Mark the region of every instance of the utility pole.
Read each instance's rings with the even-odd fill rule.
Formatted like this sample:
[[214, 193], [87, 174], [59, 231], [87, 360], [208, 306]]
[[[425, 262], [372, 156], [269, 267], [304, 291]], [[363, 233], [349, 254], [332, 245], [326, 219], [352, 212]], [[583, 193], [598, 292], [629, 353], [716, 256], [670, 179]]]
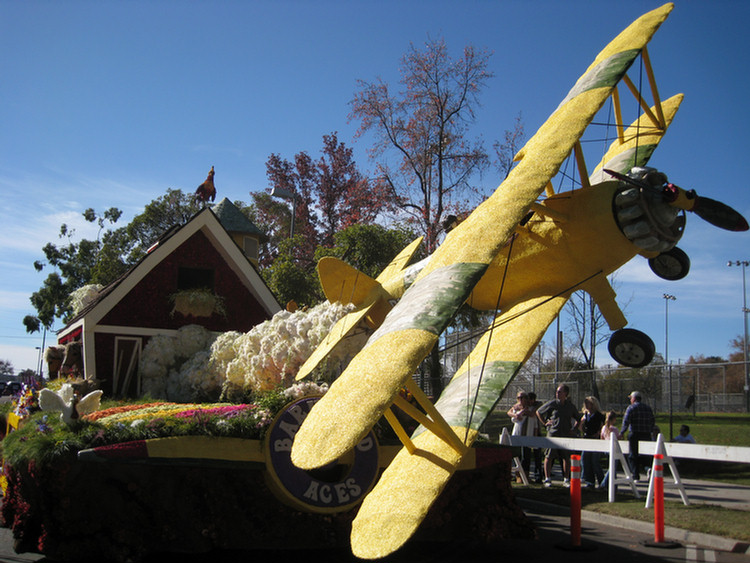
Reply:
[[675, 301], [676, 297], [670, 294], [664, 293], [663, 297], [665, 300], [665, 365], [668, 371], [669, 406], [669, 438], [671, 442], [673, 439], [673, 399], [672, 376], [672, 371], [669, 359], [668, 345], [669, 339], [669, 301]]
[[744, 335], [743, 346], [744, 368], [744, 375], [745, 377], [744, 384], [745, 406], [746, 412], [750, 412], [750, 376], [748, 362], [748, 311], [746, 293], [746, 284], [745, 269], [750, 263], [748, 260], [738, 260], [733, 262], [729, 261], [726, 266], [742, 266], [743, 307], [742, 308], [744, 320]]

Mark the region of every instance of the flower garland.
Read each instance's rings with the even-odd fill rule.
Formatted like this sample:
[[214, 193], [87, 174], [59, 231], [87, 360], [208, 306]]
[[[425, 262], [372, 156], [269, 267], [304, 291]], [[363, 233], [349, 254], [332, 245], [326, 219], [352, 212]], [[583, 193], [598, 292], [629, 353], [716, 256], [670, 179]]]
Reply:
[[[139, 404], [129, 404], [97, 411], [83, 417], [85, 421], [93, 422], [107, 417], [111, 415], [115, 415], [141, 409], [147, 405]], [[151, 403], [147, 406], [152, 406], [167, 405], [168, 403], [161, 402], [163, 403]]]
[[189, 410], [199, 409], [202, 405], [196, 404], [156, 403], [146, 403], [148, 404], [138, 405], [140, 408], [131, 409], [110, 414], [99, 418], [98, 422], [105, 425], [122, 424], [132, 422], [137, 419], [146, 419], [163, 418], [173, 416], [181, 412]]
[[241, 404], [239, 405], [229, 405], [205, 408], [205, 407], [194, 409], [185, 410], [174, 414], [175, 418], [186, 418], [204, 416], [209, 415], [220, 416], [224, 418], [232, 418], [244, 412], [251, 411], [257, 409], [257, 406], [253, 404]]

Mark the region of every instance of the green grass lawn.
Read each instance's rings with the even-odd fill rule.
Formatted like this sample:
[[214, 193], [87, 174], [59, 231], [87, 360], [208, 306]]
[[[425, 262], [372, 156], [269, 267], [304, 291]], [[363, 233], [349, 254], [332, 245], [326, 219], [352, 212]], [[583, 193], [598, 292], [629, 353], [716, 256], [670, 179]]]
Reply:
[[[733, 446], [750, 447], [750, 414], [742, 413], [699, 413], [695, 416], [684, 413], [673, 413], [672, 421], [673, 435], [677, 434], [681, 425], [686, 424], [690, 427], [691, 433], [698, 443]], [[656, 417], [656, 423], [667, 440], [669, 436], [669, 415], [661, 415]]]
[[[745, 447], [750, 447], [750, 415], [743, 413], [734, 414], [716, 413], [698, 413], [695, 417], [691, 414], [680, 413], [673, 416], [673, 428], [674, 434], [678, 433], [680, 425], [686, 424], [690, 427], [691, 433], [699, 443], [706, 444]], [[682, 477], [724, 482], [742, 485], [750, 486], [750, 464], [736, 463], [727, 463], [699, 460], [682, 460], [678, 469]], [[669, 416], [658, 416], [656, 422], [667, 440], [669, 432]]]

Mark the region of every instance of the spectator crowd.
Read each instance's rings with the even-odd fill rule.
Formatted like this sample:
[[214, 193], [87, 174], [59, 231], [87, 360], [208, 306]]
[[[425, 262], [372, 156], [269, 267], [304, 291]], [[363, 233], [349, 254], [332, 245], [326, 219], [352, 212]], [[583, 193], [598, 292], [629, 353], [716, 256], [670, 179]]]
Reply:
[[[653, 410], [644, 400], [640, 391], [633, 391], [628, 397], [630, 402], [618, 427], [618, 415], [613, 410], [603, 414], [597, 398], [592, 396], [585, 397], [581, 410], [570, 400], [570, 391], [567, 385], [561, 384], [556, 389], [555, 398], [543, 403], [537, 400], [535, 393], [518, 392], [515, 403], [507, 412], [513, 425], [512, 436], [542, 436], [544, 431], [548, 437], [580, 437], [588, 439], [610, 440], [613, 434], [618, 441], [627, 437], [629, 444], [628, 465], [634, 479], [638, 480], [648, 475], [649, 462], [639, 453], [639, 442], [654, 440], [660, 431], [656, 425]], [[522, 469], [537, 483], [543, 483], [547, 488], [552, 485], [554, 461], [559, 460], [564, 486], [570, 487], [570, 454], [575, 453], [565, 449], [550, 448], [543, 451], [537, 448], [522, 447], [520, 457]], [[582, 451], [582, 486], [589, 488], [606, 488], [608, 478], [603, 469], [602, 452]], [[687, 425], [682, 425], [675, 442], [696, 443]], [[533, 478], [531, 472], [533, 460]]]

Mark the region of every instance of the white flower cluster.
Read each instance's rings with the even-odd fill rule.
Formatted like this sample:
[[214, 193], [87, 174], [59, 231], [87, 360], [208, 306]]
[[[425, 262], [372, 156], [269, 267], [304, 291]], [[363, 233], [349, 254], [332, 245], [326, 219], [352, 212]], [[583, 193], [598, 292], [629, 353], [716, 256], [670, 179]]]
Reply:
[[250, 391], [255, 392], [269, 390], [279, 385], [289, 386], [301, 366], [328, 334], [335, 323], [352, 308], [339, 303], [331, 304], [326, 302], [308, 310], [299, 310], [293, 313], [282, 311], [276, 314], [273, 318], [258, 325], [235, 340], [233, 347], [236, 356], [227, 364], [224, 394], [229, 398], [241, 395]]
[[[350, 310], [352, 306], [324, 303], [306, 311], [280, 311], [273, 318], [258, 325], [247, 333], [229, 332], [216, 336], [200, 326], [190, 325], [181, 328], [175, 336], [157, 336], [152, 338], [144, 349], [140, 363], [143, 391], [153, 398], [180, 402], [203, 401], [216, 401], [220, 395], [230, 400], [239, 400], [248, 393], [266, 391], [281, 385], [289, 387], [300, 367], [328, 334], [335, 323]], [[339, 374], [359, 347], [345, 344], [318, 370], [334, 377]], [[325, 391], [324, 387], [311, 388], [311, 384], [300, 384], [293, 387], [292, 393], [301, 395]]]
[[73, 310], [73, 316], [77, 315], [86, 307], [96, 299], [99, 293], [104, 287], [100, 284], [89, 284], [91, 285], [86, 285], [72, 292], [69, 297], [70, 303]]
[[302, 382], [296, 383], [284, 390], [284, 395], [287, 400], [292, 401], [310, 395], [321, 395], [326, 393], [328, 389], [328, 385], [324, 382], [320, 384], [303, 380]]
[[[159, 335], [152, 338], [144, 348], [139, 366], [142, 379], [143, 393], [155, 399], [162, 399], [179, 402], [191, 402], [198, 393], [205, 392], [209, 401], [211, 395], [218, 395], [217, 391], [206, 387], [208, 381], [212, 379], [208, 371], [209, 348], [217, 337], [202, 326], [188, 325], [178, 329], [176, 336]], [[217, 385], [220, 390], [221, 383]]]

